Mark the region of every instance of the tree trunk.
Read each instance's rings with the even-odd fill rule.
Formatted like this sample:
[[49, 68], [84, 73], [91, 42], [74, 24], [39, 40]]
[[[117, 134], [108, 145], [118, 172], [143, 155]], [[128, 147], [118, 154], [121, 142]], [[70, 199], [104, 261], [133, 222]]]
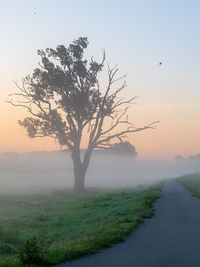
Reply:
[[80, 150], [78, 150], [73, 153], [72, 154], [73, 163], [74, 167], [74, 191], [77, 192], [83, 192], [85, 189], [85, 176], [87, 168], [84, 168], [84, 164], [81, 162], [80, 155]]
[[79, 164], [75, 163], [74, 170], [74, 191], [77, 192], [81, 192], [85, 191], [85, 173], [83, 169], [82, 164]]
[[81, 192], [85, 191], [85, 177], [89, 164], [90, 158], [92, 151], [92, 149], [86, 151], [83, 162], [81, 162], [80, 153], [80, 149], [79, 149], [72, 151], [72, 156], [74, 167], [74, 191], [77, 192]]

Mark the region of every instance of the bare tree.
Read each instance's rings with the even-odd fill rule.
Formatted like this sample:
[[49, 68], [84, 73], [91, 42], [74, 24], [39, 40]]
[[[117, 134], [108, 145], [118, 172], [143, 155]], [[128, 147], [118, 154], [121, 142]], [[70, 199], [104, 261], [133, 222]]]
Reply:
[[[23, 121], [19, 120], [19, 125], [27, 129], [28, 134], [30, 138], [43, 137], [50, 137], [56, 139], [62, 147], [68, 148], [71, 152], [74, 168], [74, 189], [77, 191], [83, 191], [85, 187], [85, 176], [90, 160], [92, 152], [95, 148], [108, 148], [114, 139], [118, 138], [122, 140], [129, 134], [147, 129], [154, 128], [156, 121], [150, 124], [140, 128], [136, 128], [133, 124], [129, 122], [127, 113], [129, 106], [135, 98], [127, 99], [119, 98], [119, 94], [125, 87], [125, 82], [117, 88], [112, 87], [125, 77], [117, 77], [118, 67], [108, 68], [108, 82], [103, 94], [100, 88], [98, 74], [101, 72], [105, 61], [105, 53], [103, 52], [102, 62], [98, 63], [92, 57], [89, 62], [83, 58], [84, 51], [88, 45], [88, 41], [86, 37], [82, 37], [73, 41], [67, 48], [63, 45], [59, 45], [56, 49], [47, 48], [46, 50], [38, 50], [38, 54], [41, 59], [39, 67], [34, 70], [32, 75], [29, 75], [22, 80], [22, 84], [15, 83], [19, 92], [10, 95], [9, 103], [15, 106], [25, 108], [30, 113], [30, 117], [26, 117]], [[83, 138], [88, 142], [82, 159], [81, 155], [81, 145]]]

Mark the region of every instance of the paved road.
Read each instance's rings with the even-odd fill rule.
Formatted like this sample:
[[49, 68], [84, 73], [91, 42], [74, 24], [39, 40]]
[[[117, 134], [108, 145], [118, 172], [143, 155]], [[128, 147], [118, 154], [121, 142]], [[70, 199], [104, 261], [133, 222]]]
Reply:
[[60, 265], [60, 267], [186, 267], [196, 267], [200, 266], [200, 202], [174, 180], [166, 181], [160, 198], [155, 204], [156, 213], [153, 218], [145, 220], [145, 223], [138, 227], [137, 230], [128, 237], [125, 242], [113, 246], [113, 247], [105, 249], [102, 252]]

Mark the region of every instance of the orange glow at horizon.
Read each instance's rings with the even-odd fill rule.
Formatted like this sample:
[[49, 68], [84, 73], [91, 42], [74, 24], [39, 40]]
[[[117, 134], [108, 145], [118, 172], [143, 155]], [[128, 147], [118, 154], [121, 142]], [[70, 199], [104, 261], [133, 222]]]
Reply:
[[[200, 108], [198, 104], [178, 104], [171, 105], [167, 104], [143, 105], [139, 105], [132, 107], [129, 113], [129, 120], [134, 122], [136, 127], [141, 127], [156, 120], [160, 121], [154, 130], [149, 129], [139, 133], [131, 134], [128, 139], [136, 148], [140, 158], [173, 158], [175, 155], [180, 154], [185, 157], [199, 153], [198, 146], [196, 145], [199, 141], [200, 131], [200, 126], [196, 123], [198, 120], [198, 116]], [[1, 125], [0, 138], [1, 141], [0, 146], [0, 152], [17, 152], [40, 151], [60, 150], [60, 145], [50, 138], [42, 138], [30, 139], [27, 135], [26, 130], [21, 127], [17, 124], [17, 121], [25, 116], [24, 110], [14, 107], [4, 102], [1, 106], [5, 115], [1, 117], [0, 121]], [[86, 140], [86, 137], [83, 141], [83, 146], [85, 147], [84, 141]]]
[[[60, 1], [58, 5], [57, 1], [48, 1], [48, 9], [45, 1], [27, 1], [0, 1], [1, 36], [0, 49], [1, 56], [0, 73], [1, 78], [0, 85], [1, 92], [0, 97], [0, 152], [18, 152], [59, 150], [60, 146], [51, 138], [40, 138], [30, 139], [27, 135], [26, 130], [18, 125], [17, 121], [26, 117], [26, 112], [21, 108], [12, 106], [5, 102], [9, 95], [18, 91], [12, 80], [21, 84], [22, 78], [32, 74], [34, 69], [40, 67], [41, 57], [37, 54], [38, 49], [55, 48], [59, 45], [65, 45], [66, 47], [81, 36], [88, 37], [89, 45], [85, 51], [83, 59], [88, 60], [88, 68], [91, 57], [100, 64], [102, 57], [102, 49], [105, 50], [105, 58], [104, 67], [98, 78], [101, 92], [105, 91], [108, 83], [108, 65], [112, 68], [116, 65], [119, 70], [116, 74], [117, 82], [112, 85], [113, 90], [119, 88], [124, 78], [128, 85], [120, 92], [123, 99], [138, 97], [137, 104], [132, 106], [129, 112], [129, 121], [134, 123], [134, 127], [142, 127], [154, 121], [159, 121], [154, 130], [147, 130], [129, 135], [127, 140], [135, 146], [139, 158], [161, 158], [172, 159], [178, 154], [186, 157], [200, 153], [199, 141], [200, 131], [200, 81], [199, 77], [200, 45], [200, 19], [199, 15], [200, 1], [127, 1], [125, 5], [123, 1], [79, 1]], [[84, 139], [82, 143], [83, 148], [86, 147], [87, 139], [83, 134]], [[62, 26], [70, 23], [70, 27]], [[54, 61], [55, 65], [60, 63]], [[117, 79], [124, 76], [122, 80]]]

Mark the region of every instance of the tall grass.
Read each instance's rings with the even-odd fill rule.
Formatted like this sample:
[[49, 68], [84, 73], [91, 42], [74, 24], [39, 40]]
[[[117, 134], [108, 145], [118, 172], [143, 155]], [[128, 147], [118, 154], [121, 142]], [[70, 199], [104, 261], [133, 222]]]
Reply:
[[191, 174], [185, 175], [181, 177], [177, 178], [177, 181], [181, 183], [185, 188], [191, 192], [193, 196], [200, 198], [200, 173], [194, 173], [196, 174]]
[[[136, 228], [144, 219], [153, 216], [153, 202], [159, 197], [162, 185], [160, 184], [147, 188], [142, 188], [112, 191], [113, 192], [101, 192], [82, 195], [73, 195], [66, 192], [60, 192], [34, 196], [0, 196], [0, 206], [1, 210], [0, 219], [1, 225], [0, 232], [0, 266], [13, 267], [24, 266], [19, 256], [19, 251], [24, 245], [24, 240], [35, 236], [39, 238], [41, 242], [52, 241], [43, 257], [42, 265], [51, 265], [70, 260], [87, 254], [92, 253], [116, 243], [123, 241], [124, 237]], [[7, 246], [7, 249], [1, 249]]]

